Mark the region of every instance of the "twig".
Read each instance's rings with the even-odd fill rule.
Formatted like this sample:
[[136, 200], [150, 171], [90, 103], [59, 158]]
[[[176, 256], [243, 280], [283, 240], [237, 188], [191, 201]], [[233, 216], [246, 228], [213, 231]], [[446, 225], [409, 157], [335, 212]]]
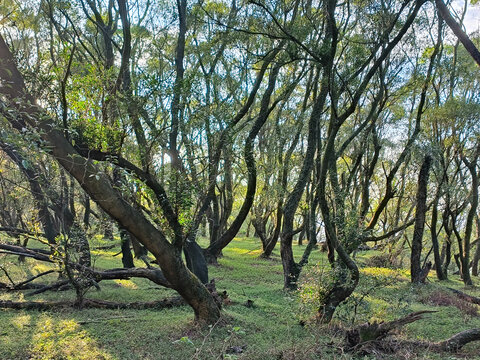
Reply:
[[47, 271], [46, 271], [30, 278], [16, 285], [14, 285], [15, 290], [16, 289], [20, 288], [24, 285], [40, 277], [51, 273], [56, 272], [56, 270], [49, 270]]
[[49, 290], [53, 290], [58, 289], [61, 287], [70, 283], [70, 280], [64, 280], [53, 284], [45, 286], [39, 289], [26, 294], [27, 297], [30, 296], [36, 295], [47, 291]]
[[6, 270], [3, 266], [0, 266], [0, 269], [4, 272], [6, 276], [13, 286], [14, 287], [16, 286], [12, 279], [11, 278]]
[[138, 320], [144, 320], [139, 318], [135, 318], [132, 316], [117, 316], [115, 317], [104, 318], [98, 319], [90, 319], [78, 321], [76, 322], [80, 325], [82, 325], [90, 323], [99, 323], [104, 321], [115, 320], [131, 319]]

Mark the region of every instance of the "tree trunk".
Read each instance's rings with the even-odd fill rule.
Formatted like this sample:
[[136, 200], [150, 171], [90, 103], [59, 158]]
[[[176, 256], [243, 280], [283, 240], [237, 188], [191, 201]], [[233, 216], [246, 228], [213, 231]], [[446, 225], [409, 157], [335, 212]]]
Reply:
[[121, 241], [122, 261], [123, 267], [126, 268], [134, 268], [135, 266], [133, 260], [133, 258], [130, 247], [130, 237], [128, 232], [124, 229], [119, 229]]
[[38, 210], [38, 217], [44, 231], [45, 236], [50, 244], [56, 244], [56, 238], [59, 234], [54, 225], [54, 221], [49, 211], [48, 206], [49, 204], [47, 195], [43, 190], [40, 184], [39, 179], [41, 178], [37, 166], [31, 164], [25, 159], [9, 144], [0, 141], [0, 147], [12, 160], [16, 164], [26, 177], [29, 183], [32, 196], [33, 196], [35, 205]]
[[416, 200], [416, 209], [414, 233], [412, 238], [411, 259], [411, 279], [412, 283], [419, 283], [421, 280], [422, 269], [421, 268], [420, 260], [422, 248], [422, 241], [425, 222], [426, 210], [427, 187], [430, 167], [432, 159], [429, 155], [425, 156], [419, 175]]
[[469, 209], [465, 225], [465, 230], [463, 238], [462, 240], [455, 227], [453, 227], [456, 236], [459, 243], [459, 261], [461, 266], [460, 269], [462, 276], [465, 285], [470, 286], [473, 284], [470, 274], [470, 244], [473, 227], [473, 223], [475, 218], [478, 205], [478, 189], [479, 183], [477, 169], [477, 162], [480, 150], [480, 144], [476, 151], [476, 154], [471, 162], [464, 158], [462, 160], [469, 170], [472, 181], [470, 199], [470, 209]]
[[[58, 130], [53, 120], [40, 108], [35, 105], [35, 101], [27, 92], [23, 78], [16, 67], [14, 59], [2, 37], [0, 37], [0, 58], [2, 62], [0, 69], [0, 92], [9, 108], [9, 112], [1, 111], [13, 127], [20, 130], [28, 125], [38, 131], [39, 135], [49, 149], [49, 153], [77, 180], [82, 187], [101, 208], [141, 241], [156, 258], [166, 278], [192, 308], [198, 321], [209, 323], [215, 323], [220, 315], [219, 309], [212, 296], [201, 282], [186, 268], [181, 255], [181, 249], [169, 243], [164, 234], [149, 222], [143, 214], [135, 209], [113, 189], [107, 176], [96, 167], [91, 160], [86, 159], [79, 155], [65, 137], [62, 131]], [[16, 116], [10, 116], [13, 109]]]
[[451, 249], [452, 245], [451, 240], [451, 234], [452, 232], [449, 224], [448, 203], [446, 208], [442, 216], [442, 221], [445, 231], [446, 235], [446, 239], [444, 245], [442, 249], [442, 253], [441, 257], [443, 265], [442, 267], [442, 271], [446, 278], [448, 278], [448, 268], [450, 264], [451, 260]]
[[474, 276], [478, 276], [478, 266], [480, 259], [480, 219], [477, 215], [476, 220], [476, 228], [477, 240], [476, 249], [474, 257], [472, 261], [472, 275]]
[[[256, 163], [254, 155], [254, 142], [257, 136], [267, 119], [273, 109], [269, 107], [272, 94], [274, 93], [276, 82], [280, 69], [280, 65], [275, 65], [271, 70], [269, 77], [268, 85], [262, 97], [259, 113], [245, 141], [244, 150], [244, 156], [248, 174], [247, 189], [244, 201], [236, 217], [228, 229], [219, 237], [217, 241], [209, 246], [205, 252], [205, 256], [209, 262], [215, 262], [223, 248], [229, 244], [237, 234], [249, 213], [254, 200], [256, 190], [257, 176]], [[271, 62], [281, 49], [277, 48], [269, 54], [268, 59], [264, 59], [267, 63]]]
[[277, 205], [276, 216], [276, 222], [274, 232], [271, 238], [269, 238], [265, 246], [264, 247], [263, 252], [261, 255], [262, 258], [269, 258], [271, 255], [278, 241], [280, 235], [282, 219], [283, 214], [282, 210], [283, 204], [283, 199], [280, 199]]
[[438, 280], [447, 280], [446, 275], [443, 270], [442, 259], [440, 255], [439, 245], [438, 240], [437, 231], [438, 209], [437, 210], [439, 199], [440, 189], [438, 189], [433, 205], [432, 213], [431, 226], [431, 236], [434, 256], [435, 264], [435, 268]]
[[294, 217], [305, 188], [309, 180], [312, 169], [314, 165], [315, 154], [320, 140], [318, 137], [319, 133], [319, 123], [328, 91], [328, 76], [326, 71], [324, 71], [321, 82], [321, 90], [316, 99], [309, 119], [308, 127], [307, 148], [298, 179], [292, 191], [286, 200], [283, 212], [283, 225], [281, 237], [281, 253], [284, 276], [284, 289], [296, 289], [298, 277], [300, 273], [300, 268], [295, 262], [293, 254], [292, 244], [293, 240], [293, 223]]

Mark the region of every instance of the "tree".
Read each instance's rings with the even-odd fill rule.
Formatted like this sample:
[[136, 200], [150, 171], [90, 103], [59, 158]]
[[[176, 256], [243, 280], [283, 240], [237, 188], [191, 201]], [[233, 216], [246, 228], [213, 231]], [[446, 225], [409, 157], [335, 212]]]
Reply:
[[432, 158], [427, 155], [425, 157], [420, 170], [418, 178], [418, 183], [416, 205], [415, 224], [411, 247], [411, 279], [413, 283], [417, 283], [424, 282], [426, 277], [421, 266], [420, 261], [422, 246], [423, 233], [427, 208], [426, 202], [427, 196], [427, 188], [430, 166], [431, 166]]
[[[120, 223], [154, 254], [166, 278], [194, 310], [197, 320], [210, 323], [215, 322], [219, 316], [219, 309], [210, 293], [193, 274], [189, 272], [181, 258], [181, 244], [170, 243], [164, 234], [150, 223], [144, 215], [137, 211], [114, 190], [104, 173], [100, 172], [91, 160], [84, 158], [75, 150], [49, 116], [39, 107], [35, 105], [35, 101], [25, 88], [23, 77], [16, 68], [14, 59], [4, 40], [0, 37], [0, 59], [3, 65], [0, 74], [3, 84], [0, 91], [4, 98], [2, 112], [11, 125], [19, 131], [28, 127], [39, 134], [40, 139], [44, 141], [50, 153], [79, 183], [97, 204]], [[165, 210], [169, 211], [168, 205], [164, 203]]]

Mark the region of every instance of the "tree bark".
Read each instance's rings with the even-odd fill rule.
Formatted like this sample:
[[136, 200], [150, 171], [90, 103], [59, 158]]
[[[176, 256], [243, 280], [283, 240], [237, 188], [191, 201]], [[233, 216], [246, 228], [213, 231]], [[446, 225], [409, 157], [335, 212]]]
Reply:
[[463, 346], [471, 342], [476, 341], [480, 341], [480, 329], [469, 329], [471, 330], [466, 330], [459, 333], [453, 336], [448, 339], [437, 344], [437, 345], [441, 350], [446, 351], [452, 352], [460, 350]]
[[432, 208], [431, 224], [431, 228], [430, 230], [432, 242], [435, 264], [435, 268], [438, 280], [447, 280], [447, 277], [443, 270], [442, 261], [440, 254], [437, 231], [438, 209], [437, 210], [440, 194], [440, 189], [438, 189]]
[[417, 283], [421, 282], [421, 277], [422, 270], [420, 261], [422, 249], [422, 243], [425, 221], [427, 206], [426, 208], [427, 188], [429, 174], [429, 170], [431, 165], [432, 159], [428, 154], [424, 159], [419, 175], [418, 180], [416, 202], [416, 211], [414, 232], [412, 240], [411, 253], [411, 279], [412, 283]]
[[123, 267], [126, 268], [133, 268], [135, 267], [132, 254], [130, 247], [130, 237], [128, 231], [127, 231], [123, 229], [119, 229], [121, 241], [122, 261]]

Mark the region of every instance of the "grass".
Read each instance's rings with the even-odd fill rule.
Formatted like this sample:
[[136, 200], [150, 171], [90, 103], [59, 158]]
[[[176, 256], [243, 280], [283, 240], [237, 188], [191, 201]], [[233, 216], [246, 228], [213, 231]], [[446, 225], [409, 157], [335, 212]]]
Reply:
[[[436, 305], [428, 299], [447, 293], [446, 286], [462, 289], [462, 284], [456, 280], [439, 283], [432, 276], [426, 286], [412, 287], [406, 271], [362, 266], [361, 282], [354, 296], [340, 306], [331, 326], [319, 326], [312, 320], [312, 307], [301, 305], [298, 293], [285, 293], [282, 289], [283, 279], [281, 262], [277, 251], [271, 260], [258, 259], [260, 244], [258, 240], [241, 238], [234, 240], [225, 250], [219, 266], [210, 268], [210, 277], [216, 279], [217, 290], [227, 290], [233, 303], [223, 309], [221, 322], [210, 327], [200, 328], [193, 323], [193, 313], [189, 307], [160, 310], [136, 310], [60, 309], [51, 312], [0, 310], [0, 359], [283, 359], [376, 359], [374, 355], [363, 357], [342, 353], [342, 339], [336, 332], [339, 326], [345, 327], [371, 320], [393, 320], [410, 312], [427, 309], [439, 311], [400, 330], [396, 335], [401, 338], [440, 341], [462, 330], [480, 326], [480, 318], [470, 315], [454, 304]], [[101, 291], [91, 291], [87, 297], [118, 301], [148, 301], [174, 295], [171, 290], [163, 289], [143, 279], [101, 282]], [[2, 257], [0, 262], [16, 281], [46, 270], [49, 266], [27, 258], [25, 266], [18, 266], [15, 259]], [[121, 258], [112, 256], [120, 250], [116, 247], [106, 251], [94, 251], [95, 265], [99, 268], [121, 267]], [[378, 357], [384, 359], [446, 359], [448, 355], [406, 349], [400, 353]], [[49, 300], [74, 299], [73, 291], [43, 293], [28, 300]], [[480, 359], [480, 345], [473, 343], [451, 358]], [[305, 273], [307, 278], [315, 267], [326, 264], [325, 255], [315, 250]], [[23, 300], [22, 293], [0, 293], [0, 300]], [[359, 253], [357, 258], [361, 265], [369, 253]], [[479, 289], [468, 289], [469, 294], [480, 296]], [[298, 257], [304, 248], [295, 246], [295, 251]], [[253, 300], [253, 307], [244, 306], [248, 300]], [[8, 281], [2, 273], [0, 281]], [[49, 280], [54, 281], [56, 275], [50, 275]], [[99, 239], [94, 246], [103, 245]]]

